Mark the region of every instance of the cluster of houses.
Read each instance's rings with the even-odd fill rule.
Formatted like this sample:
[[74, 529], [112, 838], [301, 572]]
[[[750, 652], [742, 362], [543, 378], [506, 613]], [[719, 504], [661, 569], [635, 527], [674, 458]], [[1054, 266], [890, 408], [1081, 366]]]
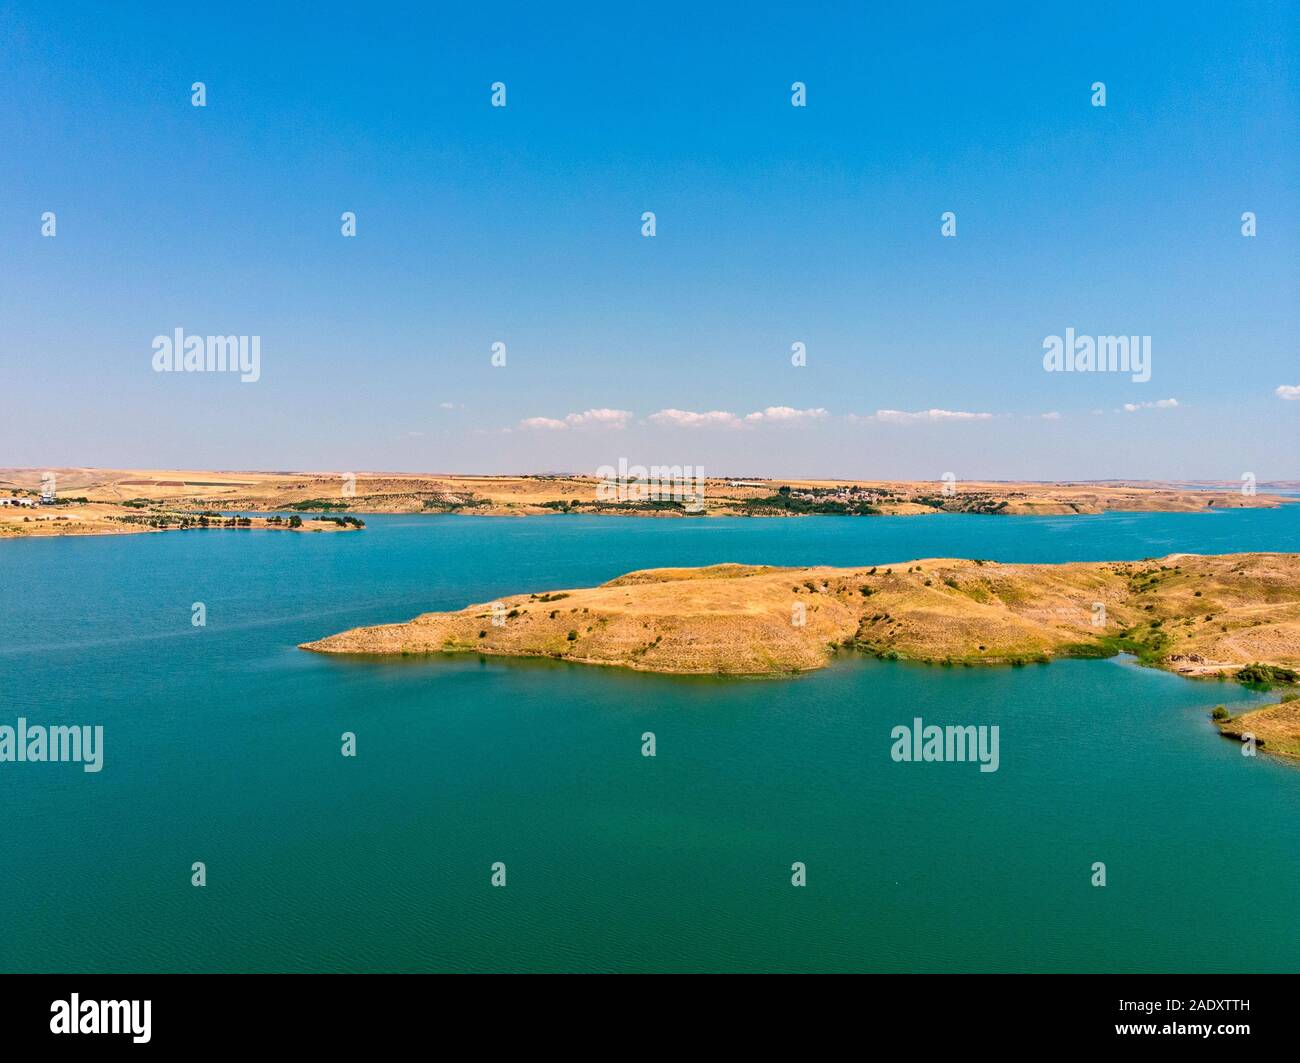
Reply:
[[840, 486], [835, 488], [791, 491], [791, 496], [810, 501], [835, 501], [849, 503], [866, 501], [872, 502], [889, 496], [890, 492], [873, 488], [854, 486]]
[[[0, 507], [22, 507], [29, 508], [34, 507], [37, 503], [36, 499], [25, 497], [9, 496], [11, 497], [0, 497]], [[40, 500], [44, 503], [44, 498]]]

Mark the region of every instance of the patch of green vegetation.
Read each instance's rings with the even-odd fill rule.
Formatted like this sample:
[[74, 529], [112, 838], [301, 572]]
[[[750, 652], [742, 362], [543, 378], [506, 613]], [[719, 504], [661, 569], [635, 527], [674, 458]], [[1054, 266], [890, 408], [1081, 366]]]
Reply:
[[928, 495], [918, 496], [912, 501], [930, 508], [947, 512], [973, 514], [996, 515], [1002, 514], [1009, 504], [1007, 500], [992, 501], [991, 497], [981, 494], [963, 494], [951, 496], [941, 496]]
[[203, 514], [174, 513], [165, 512], [146, 516], [128, 515], [112, 518], [126, 524], [151, 527], [163, 530], [171, 529], [210, 528], [241, 528], [252, 527], [252, 518], [238, 516], [222, 518], [218, 515], [213, 517]]
[[867, 502], [844, 502], [832, 499], [820, 500], [796, 496], [785, 493], [779, 493], [768, 497], [744, 500], [740, 504], [746, 515], [810, 514], [829, 515], [851, 515], [860, 516], [879, 515], [881, 510]]
[[1275, 685], [1294, 684], [1300, 681], [1300, 674], [1291, 669], [1258, 663], [1254, 663], [1244, 667], [1237, 672], [1234, 677], [1237, 681], [1244, 684], [1265, 687], [1271, 687]]
[[345, 502], [340, 502], [317, 498], [304, 500], [288, 504], [283, 508], [299, 511], [307, 511], [320, 510], [324, 511], [347, 510], [350, 504]]
[[1059, 652], [1063, 656], [1075, 658], [1096, 659], [1113, 657], [1121, 653], [1131, 654], [1143, 665], [1154, 665], [1162, 658], [1169, 642], [1169, 637], [1154, 629], [1145, 639], [1130, 631], [1112, 635], [1099, 635], [1094, 642], [1074, 643], [1062, 647]]
[[[613, 513], [628, 512], [667, 512], [686, 513], [686, 503], [680, 500], [670, 499], [644, 499], [638, 500], [599, 502], [589, 504], [593, 512]], [[542, 503], [543, 507], [556, 509], [562, 512], [572, 511], [571, 504], [562, 502], [556, 503]]]
[[1093, 659], [1102, 659], [1115, 656], [1121, 651], [1108, 643], [1099, 641], [1095, 643], [1073, 643], [1062, 646], [1059, 652], [1064, 656], [1072, 658]]
[[426, 498], [421, 500], [422, 510], [444, 513], [450, 513], [491, 505], [490, 500], [473, 498], [462, 501], [450, 501], [443, 499], [434, 499]]

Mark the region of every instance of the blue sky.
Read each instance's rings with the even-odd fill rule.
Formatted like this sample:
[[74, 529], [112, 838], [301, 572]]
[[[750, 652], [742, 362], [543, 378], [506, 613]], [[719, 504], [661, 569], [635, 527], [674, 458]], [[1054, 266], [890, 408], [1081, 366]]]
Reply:
[[[1300, 385], [1300, 16], [1295, 3], [1192, 4], [630, 5], [84, 5], [0, 1], [0, 388], [0, 465], [592, 472], [603, 463], [693, 463], [720, 474], [965, 478], [1300, 477], [1300, 401], [1279, 396]], [[152, 339], [180, 326], [188, 333], [261, 336], [261, 379], [151, 371]], [[1152, 378], [1043, 371], [1042, 341], [1065, 332], [1152, 336]], [[341, 212], [356, 211], [358, 236], [340, 236]], [[940, 237], [942, 212], [957, 213], [957, 238]], [[806, 82], [808, 106], [790, 106], [791, 82]], [[492, 82], [506, 83], [508, 106], [490, 107]], [[1258, 236], [1241, 236], [1241, 212], [1256, 212]], [[57, 237], [41, 237], [42, 212], [57, 213]], [[206, 83], [207, 107], [190, 106], [192, 82]], [[641, 212], [656, 212], [657, 235], [641, 237]], [[1107, 107], [1091, 106], [1092, 82], [1106, 82]], [[493, 342], [507, 343], [506, 367], [489, 364]], [[789, 364], [794, 341], [807, 344], [807, 366]]]

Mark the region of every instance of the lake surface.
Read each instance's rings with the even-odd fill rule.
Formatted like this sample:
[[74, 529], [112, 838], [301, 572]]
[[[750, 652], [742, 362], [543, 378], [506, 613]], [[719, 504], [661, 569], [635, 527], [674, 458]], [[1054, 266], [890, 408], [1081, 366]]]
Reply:
[[[307, 655], [296, 644], [360, 624], [395, 621], [508, 593], [588, 585], [640, 567], [738, 562], [857, 565], [948, 555], [1031, 562], [1132, 559], [1175, 552], [1300, 551], [1300, 509], [1048, 518], [975, 517], [739, 519], [369, 517], [363, 533], [309, 535], [227, 530], [0, 542], [0, 722], [103, 724], [104, 770], [90, 775], [74, 764], [1, 764], [0, 969], [38, 971], [667, 970], [1067, 971], [1300, 970], [1300, 767], [1269, 757], [1246, 758], [1208, 725], [1207, 708], [1262, 700], [1238, 684], [1194, 681], [1116, 661], [1067, 661], [1018, 669], [943, 668], [854, 658], [794, 680], [719, 680], [656, 676], [548, 662], [483, 661], [476, 657], [370, 662]], [[892, 762], [890, 729], [917, 716], [929, 723], [1000, 726], [1000, 770], [986, 774], [973, 764]], [[358, 757], [340, 756], [342, 732], [356, 732]], [[489, 885], [494, 861], [507, 864], [507, 888]], [[190, 886], [192, 862], [206, 862], [207, 886]], [[658, 756], [641, 757], [642, 732], [655, 732]], [[807, 887], [790, 886], [793, 862], [807, 864]], [[1090, 885], [1094, 861], [1106, 863], [1107, 887]], [[207, 627], [191, 626], [194, 602], [205, 603]]]

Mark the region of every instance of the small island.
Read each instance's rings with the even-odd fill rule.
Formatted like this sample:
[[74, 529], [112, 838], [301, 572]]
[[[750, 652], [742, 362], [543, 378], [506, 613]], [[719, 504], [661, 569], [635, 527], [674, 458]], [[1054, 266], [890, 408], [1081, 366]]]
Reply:
[[842, 650], [945, 665], [1021, 665], [1064, 657], [1100, 657], [1132, 652], [1140, 662], [1192, 677], [1269, 677], [1286, 683], [1300, 666], [1300, 553], [1254, 553], [1221, 555], [1175, 554], [1145, 561], [1053, 564], [1003, 564], [985, 560], [925, 559], [859, 568], [785, 567], [726, 564], [694, 569], [657, 569], [630, 573], [596, 587], [519, 594], [453, 611], [427, 613], [404, 623], [358, 628], [302, 645], [305, 650], [332, 654], [399, 655], [458, 653], [545, 658], [663, 673], [752, 676], [789, 675], [824, 667]]

